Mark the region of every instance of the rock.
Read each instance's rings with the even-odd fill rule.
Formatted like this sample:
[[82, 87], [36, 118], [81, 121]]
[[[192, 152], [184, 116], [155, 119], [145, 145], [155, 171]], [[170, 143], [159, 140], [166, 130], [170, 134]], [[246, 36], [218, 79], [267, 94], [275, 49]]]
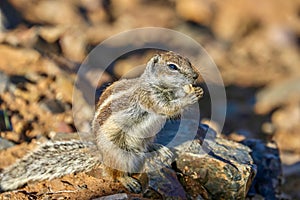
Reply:
[[148, 183], [147, 188], [143, 195], [144, 197], [153, 198], [156, 196], [160, 199], [187, 199], [186, 194], [182, 186], [177, 178], [176, 172], [169, 168], [163, 168], [161, 169], [156, 171], [150, 172], [147, 174], [149, 182]]
[[114, 65], [113, 70], [114, 75], [119, 78], [125, 78], [123, 77], [130, 78], [135, 78], [139, 76], [143, 73], [145, 65], [143, 64], [147, 63], [148, 59], [147, 60], [144, 56], [142, 60], [137, 56], [131, 56], [130, 58], [117, 60]]
[[250, 155], [251, 150], [248, 147], [238, 143], [219, 138], [214, 139], [216, 140], [204, 140], [202, 147], [200, 140], [190, 141], [184, 143], [175, 148], [179, 151], [176, 163], [178, 170], [182, 173], [182, 177], [180, 179], [186, 191], [191, 198], [218, 199], [244, 199], [246, 196], [256, 172], [256, 168]]
[[72, 76], [68, 76], [67, 74], [60, 74], [60, 76], [57, 76], [56, 80], [52, 86], [56, 93], [56, 98], [64, 101], [70, 103], [72, 102], [73, 87], [74, 81]]
[[68, 124], [64, 122], [60, 121], [54, 121], [53, 126], [52, 124], [53, 130], [53, 131], [58, 132], [68, 133], [72, 133], [74, 131], [72, 127]]
[[107, 196], [96, 198], [91, 199], [93, 200], [124, 200], [129, 199], [128, 195], [125, 193], [121, 193], [119, 194], [115, 194]]
[[298, 162], [291, 165], [287, 165], [283, 166], [283, 174], [285, 179], [285, 183], [283, 184], [282, 185], [282, 189], [288, 194], [292, 196], [293, 197], [288, 199], [300, 199], [300, 190], [299, 186], [300, 172], [300, 162]]
[[20, 26], [21, 27], [19, 27], [8, 32], [3, 33], [3, 37], [0, 40], [2, 40], [2, 43], [17, 47], [20, 46], [24, 47], [31, 48], [33, 45], [37, 40], [38, 35], [37, 33], [38, 31], [37, 27], [34, 26], [30, 28], [28, 28]]
[[79, 133], [75, 132], [73, 133], [57, 132], [51, 131], [53, 132], [50, 132], [48, 136], [49, 136], [51, 140], [55, 141], [59, 141], [74, 140], [80, 140]]
[[12, 127], [10, 119], [5, 110], [0, 110], [0, 131], [11, 131], [12, 129]]
[[40, 106], [45, 110], [54, 114], [62, 113], [65, 112], [67, 106], [65, 105], [60, 101], [56, 99], [46, 99], [41, 102], [40, 101]]
[[300, 103], [299, 105], [300, 99], [298, 102], [290, 103], [290, 104], [276, 110], [272, 115], [272, 122], [274, 125], [276, 130], [273, 138], [277, 143], [279, 148], [283, 153], [283, 151], [290, 152], [295, 152], [299, 153], [300, 151], [300, 134], [299, 136], [300, 126], [299, 122], [300, 120]]
[[15, 6], [20, 9], [20, 10], [23, 15], [23, 17], [29, 21], [36, 23], [57, 25], [62, 24], [66, 25], [77, 24], [83, 23], [83, 20], [80, 15], [77, 9], [73, 3], [69, 1], [47, 0], [42, 0], [44, 1], [34, 2], [30, 1], [25, 3], [21, 1], [15, 1]]
[[0, 53], [1, 57], [0, 62], [0, 69], [4, 71], [8, 74], [26, 74], [30, 68], [30, 70], [35, 70], [39, 67], [35, 66], [40, 58], [40, 54], [36, 51], [31, 49], [14, 48], [7, 45], [0, 45]]
[[288, 78], [288, 79], [280, 81], [266, 87], [257, 93], [256, 98], [257, 98], [257, 102], [255, 106], [255, 109], [256, 113], [261, 114], [265, 114], [269, 112], [273, 109], [277, 107], [281, 106], [289, 102], [299, 102], [300, 100], [300, 77], [296, 77]]
[[[297, 10], [293, 7], [298, 4], [295, 2], [290, 2], [277, 0], [272, 2], [268, 1], [261, 2], [261, 6], [259, 8], [255, 1], [247, 0], [236, 1], [232, 0], [227, 0], [223, 1], [214, 1], [214, 7], [215, 15], [213, 19], [212, 28], [214, 32], [219, 38], [227, 40], [236, 40], [245, 34], [248, 34], [252, 31], [261, 27], [287, 26], [292, 28], [296, 17]], [[267, 7], [270, 12], [265, 12]]]
[[[177, 148], [177, 146], [183, 143], [190, 144], [185, 142], [189, 142], [194, 139], [198, 139], [202, 141], [206, 138], [212, 140], [217, 137], [217, 133], [207, 125], [205, 124], [199, 124], [197, 127], [198, 122], [192, 120], [186, 119], [188, 120], [168, 120], [163, 128], [156, 136], [156, 142], [170, 148]], [[191, 135], [191, 127], [196, 127], [196, 131], [195, 135]]]
[[64, 33], [60, 39], [60, 43], [62, 51], [65, 57], [73, 61], [78, 62], [82, 62], [86, 56], [86, 52], [85, 51], [87, 44], [83, 33], [76, 27], [71, 29], [71, 28]]
[[61, 36], [66, 31], [66, 27], [64, 26], [43, 26], [45, 27], [40, 27], [39, 31], [39, 35], [46, 41], [49, 43], [52, 43], [58, 40]]
[[[84, 138], [92, 136], [94, 134], [90, 134], [90, 130], [91, 126], [90, 122], [92, 119], [94, 111], [94, 107], [92, 107], [90, 102], [87, 102], [83, 95], [82, 91], [78, 90], [78, 88], [75, 88], [74, 91], [74, 100], [72, 106], [73, 115], [74, 119], [74, 124], [77, 130], [77, 131], [82, 132], [88, 133], [89, 136], [84, 136]], [[94, 100], [93, 103], [95, 102]]]
[[257, 165], [257, 173], [252, 184], [251, 188], [249, 192], [249, 196], [253, 195], [258, 194], [264, 197], [264, 199], [278, 199], [277, 195], [280, 195], [280, 188], [282, 180], [282, 173], [281, 162], [278, 148], [275, 143], [264, 143], [263, 141], [255, 139], [248, 139], [242, 142], [243, 144], [248, 146], [252, 149], [251, 155], [255, 164]]
[[7, 75], [0, 71], [0, 93], [3, 93], [7, 88], [9, 83], [9, 79]]
[[10, 141], [0, 137], [0, 150], [6, 149], [15, 145], [14, 143]]
[[[276, 129], [285, 132], [289, 132], [294, 130], [300, 128], [299, 124], [300, 118], [300, 98], [299, 101], [294, 103], [290, 103], [290, 104], [279, 109], [275, 111], [272, 115], [272, 121]], [[300, 80], [299, 83], [300, 85]]]
[[6, 0], [2, 0], [1, 2], [0, 15], [0, 31], [6, 29], [11, 29], [15, 28], [22, 22], [22, 18], [19, 12], [12, 6], [10, 1]]
[[0, 11], [0, 32], [4, 31], [5, 29], [5, 25], [4, 24], [5, 18], [2, 13], [1, 8]]
[[298, 153], [286, 151], [280, 151], [280, 155], [281, 161], [283, 165], [292, 165], [298, 162], [300, 163], [300, 154]]
[[199, 24], [205, 25], [209, 25], [209, 24], [212, 19], [213, 13], [212, 6], [212, 2], [211, 1], [199, 0], [187, 0], [183, 1], [181, 0], [177, 0], [176, 3], [176, 10], [177, 14], [186, 20], [195, 22]]

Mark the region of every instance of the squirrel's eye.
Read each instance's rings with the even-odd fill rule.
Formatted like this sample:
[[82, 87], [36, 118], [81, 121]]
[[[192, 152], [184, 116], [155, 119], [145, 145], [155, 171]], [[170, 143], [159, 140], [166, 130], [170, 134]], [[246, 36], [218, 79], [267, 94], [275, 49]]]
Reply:
[[168, 67], [172, 70], [178, 70], [178, 67], [174, 64], [168, 64]]

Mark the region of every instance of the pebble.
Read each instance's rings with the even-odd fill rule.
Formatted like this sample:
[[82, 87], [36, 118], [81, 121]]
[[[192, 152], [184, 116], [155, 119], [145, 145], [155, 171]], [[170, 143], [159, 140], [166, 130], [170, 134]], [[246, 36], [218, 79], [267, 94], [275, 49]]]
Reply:
[[124, 200], [129, 199], [128, 195], [125, 193], [119, 193], [121, 194], [116, 194], [102, 197], [91, 199], [94, 200]]
[[1, 93], [5, 92], [7, 88], [9, 83], [9, 79], [7, 75], [0, 71], [0, 93]]
[[5, 110], [0, 110], [0, 131], [11, 131], [12, 129], [12, 127], [10, 119]]
[[64, 103], [56, 99], [46, 99], [44, 100], [40, 103], [40, 106], [45, 110], [54, 114], [64, 113], [63, 112], [65, 111], [65, 107], [67, 107], [63, 104]]
[[0, 137], [0, 150], [6, 149], [15, 145], [14, 143], [10, 141]]

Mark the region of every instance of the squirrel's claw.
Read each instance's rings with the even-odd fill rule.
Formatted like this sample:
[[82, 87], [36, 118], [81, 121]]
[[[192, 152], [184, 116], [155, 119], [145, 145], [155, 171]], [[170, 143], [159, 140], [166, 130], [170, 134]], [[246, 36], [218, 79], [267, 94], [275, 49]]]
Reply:
[[142, 187], [138, 180], [137, 180], [134, 178], [127, 176], [126, 177], [122, 177], [118, 179], [123, 185], [125, 188], [131, 192], [136, 193], [141, 193], [142, 191]]

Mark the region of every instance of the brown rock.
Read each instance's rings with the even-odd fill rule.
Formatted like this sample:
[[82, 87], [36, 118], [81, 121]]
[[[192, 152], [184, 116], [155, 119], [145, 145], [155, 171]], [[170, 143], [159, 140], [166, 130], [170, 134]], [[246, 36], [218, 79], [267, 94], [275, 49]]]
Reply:
[[275, 108], [284, 105], [288, 104], [290, 102], [299, 102], [300, 100], [300, 79], [297, 75], [296, 77], [287, 78], [284, 80], [276, 82], [273, 84], [268, 86], [257, 93], [257, 102], [255, 106], [255, 109], [256, 113], [261, 114], [265, 114]]
[[276, 129], [278, 130], [287, 132], [295, 130], [298, 128], [300, 128], [299, 124], [300, 120], [300, 107], [299, 103], [296, 103], [295, 101], [295, 103], [287, 105], [280, 109], [279, 109], [272, 114], [272, 121]]
[[39, 1], [37, 2], [33, 1], [23, 2], [25, 1], [14, 0], [13, 2], [15, 6], [19, 9], [25, 18], [30, 21], [36, 23], [43, 23], [55, 25], [62, 24], [66, 25], [67, 24], [71, 25], [72, 24], [82, 24], [83, 20], [79, 14], [75, 4], [70, 1], [48, 0]]
[[87, 44], [86, 45], [85, 35], [77, 28], [71, 28], [73, 29], [68, 29], [60, 39], [60, 43], [64, 56], [69, 59], [78, 62], [82, 62], [86, 55], [85, 49]]
[[284, 26], [288, 25], [294, 30], [299, 30], [299, 22], [296, 18], [297, 12], [295, 7], [300, 4], [295, 2], [282, 1], [278, 0], [274, 1], [269, 1], [265, 0], [260, 2], [260, 6], [257, 6], [257, 1], [245, 0], [238, 1], [230, 0], [226, 0], [224, 1], [215, 1], [215, 5], [216, 13], [214, 20], [212, 24], [212, 28], [214, 32], [219, 38], [231, 41], [233, 41], [241, 37], [245, 34], [247, 34], [258, 26]]
[[176, 3], [176, 10], [177, 14], [186, 20], [195, 22], [199, 24], [205, 25], [209, 25], [212, 19], [213, 12], [212, 7], [212, 3], [211, 1], [199, 0], [177, 0]]
[[63, 100], [66, 102], [72, 102], [72, 96], [73, 92], [74, 82], [73, 78], [69, 76], [61, 74], [60, 76], [57, 76], [57, 78], [54, 84], [51, 86], [55, 91], [57, 99]]
[[[256, 172], [256, 170], [251, 157], [249, 148], [241, 144], [223, 139], [217, 138], [216, 137], [215, 142], [207, 140], [207, 144], [200, 145], [199, 141], [188, 142], [179, 146], [180, 151], [179, 156], [176, 162], [178, 168], [182, 173], [181, 181], [186, 191], [193, 199], [201, 196], [206, 199], [244, 199], [249, 189]], [[206, 145], [205, 150], [210, 152], [206, 154], [202, 148]], [[186, 150], [185, 145], [188, 145]]]
[[74, 130], [67, 124], [63, 122], [55, 122], [55, 125], [54, 123], [53, 128], [54, 126], [53, 131], [58, 132], [68, 133], [72, 133]]
[[0, 69], [4, 71], [8, 74], [25, 74], [28, 70], [31, 67], [37, 69], [37, 66], [33, 66], [38, 62], [40, 58], [40, 54], [37, 51], [29, 49], [15, 48], [11, 47], [7, 45], [0, 45], [0, 53], [1, 57], [0, 62]]
[[145, 64], [148, 60], [145, 55], [142, 59], [137, 56], [133, 56], [129, 58], [128, 59], [118, 60], [115, 65], [114, 68], [114, 73], [116, 77], [120, 78], [124, 77], [129, 78], [139, 77], [137, 76], [141, 75], [144, 70], [145, 66], [146, 68]]
[[149, 182], [148, 183], [146, 191], [145, 190], [143, 197], [155, 198], [158, 194], [158, 198], [163, 199], [187, 199], [186, 194], [182, 186], [178, 180], [176, 174], [172, 169], [166, 168], [162, 168], [162, 169], [155, 171], [150, 172], [147, 174]]
[[44, 26], [39, 28], [39, 35], [45, 40], [49, 43], [52, 43], [58, 40], [61, 36], [66, 30], [66, 27], [64, 26]]
[[11, 45], [14, 46], [21, 46], [29, 48], [33, 46], [33, 45], [37, 40], [38, 35], [38, 31], [37, 27], [34, 27], [28, 28], [20, 26], [20, 27], [17, 28], [10, 31], [4, 32], [0, 34], [0, 40], [2, 43], [6, 43]]

